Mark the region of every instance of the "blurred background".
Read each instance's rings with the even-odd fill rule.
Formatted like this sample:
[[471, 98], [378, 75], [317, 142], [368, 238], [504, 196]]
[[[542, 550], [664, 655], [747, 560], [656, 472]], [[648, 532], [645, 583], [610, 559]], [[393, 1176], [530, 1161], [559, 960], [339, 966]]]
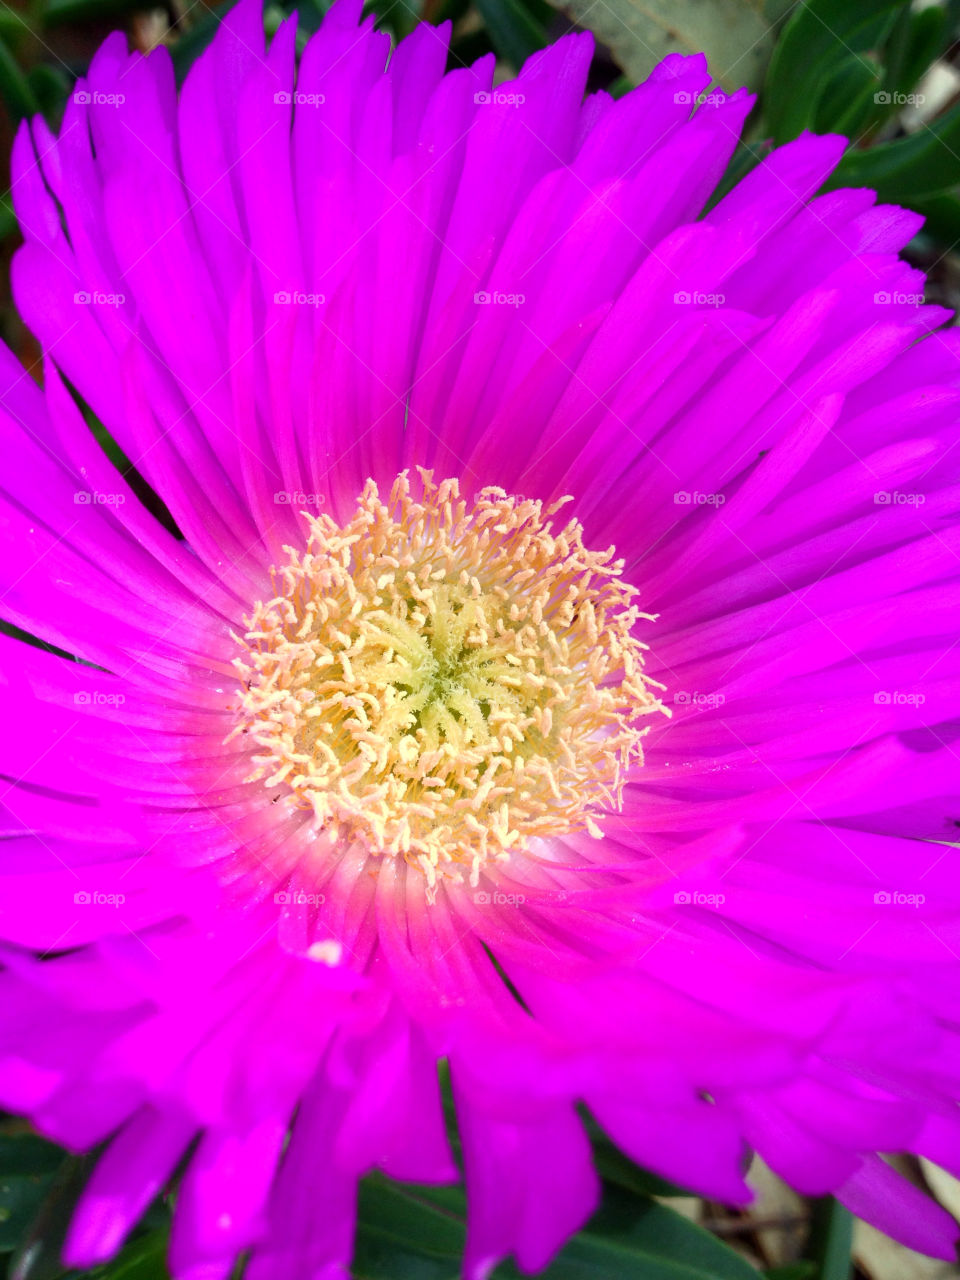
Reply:
[[[727, 90], [746, 84], [759, 98], [724, 183], [728, 187], [776, 145], [808, 130], [844, 133], [852, 143], [830, 186], [872, 186], [883, 200], [919, 209], [928, 220], [907, 253], [929, 276], [926, 300], [960, 309], [960, 0], [374, 0], [366, 6], [397, 40], [420, 22], [453, 21], [452, 67], [494, 51], [500, 80], [508, 79], [531, 53], [570, 29], [590, 29], [598, 40], [590, 87], [622, 95], [670, 51], [706, 51], [717, 83]], [[546, 1273], [550, 1280], [754, 1280], [960, 1280], [960, 1268], [922, 1258], [851, 1218], [832, 1201], [804, 1202], [759, 1165], [749, 1175], [759, 1197], [749, 1212], [733, 1212], [693, 1197], [636, 1169], [594, 1128], [594, 1151], [606, 1187], [603, 1209]], [[0, 0], [0, 335], [33, 369], [39, 353], [13, 310], [7, 268], [20, 239], [9, 202], [9, 154], [19, 120], [40, 111], [56, 129], [68, 94], [106, 34], [119, 27], [142, 52], [166, 44], [181, 79], [215, 32], [231, 1], [214, 6], [204, 0]], [[58, 1259], [66, 1223], [96, 1157], [74, 1158], [29, 1133], [23, 1123], [0, 1114], [0, 1280], [61, 1280], [69, 1275]], [[405, 1188], [368, 1178], [361, 1193], [355, 1280], [456, 1280], [463, 1243], [464, 1198], [461, 1188]], [[172, 1190], [156, 1201], [119, 1260], [90, 1274], [108, 1280], [163, 1280]], [[929, 1163], [897, 1158], [897, 1168], [960, 1218], [960, 1184]], [[327, 0], [300, 0], [301, 40], [321, 23]], [[267, 4], [264, 25], [272, 33], [295, 4]], [[493, 1280], [515, 1280], [517, 1273], [508, 1264], [497, 1269]]]

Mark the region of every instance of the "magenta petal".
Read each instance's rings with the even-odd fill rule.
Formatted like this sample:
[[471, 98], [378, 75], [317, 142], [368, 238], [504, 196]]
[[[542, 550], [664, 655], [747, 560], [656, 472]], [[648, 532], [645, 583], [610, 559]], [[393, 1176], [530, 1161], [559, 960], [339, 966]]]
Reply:
[[[505, 1257], [535, 1273], [590, 1216], [599, 1194], [582, 1107], [629, 1158], [703, 1195], [741, 1205], [751, 1150], [805, 1195], [831, 1194], [912, 1247], [951, 1257], [957, 1226], [876, 1156], [911, 1151], [956, 1166], [960, 973], [960, 647], [960, 489], [956, 477], [960, 339], [901, 253], [920, 221], [863, 190], [818, 192], [842, 155], [844, 139], [805, 135], [773, 152], [712, 204], [753, 99], [715, 89], [704, 56], [668, 56], [634, 92], [586, 94], [594, 44], [583, 32], [566, 35], [503, 81], [491, 56], [447, 72], [450, 28], [421, 23], [396, 48], [358, 0], [338, 0], [306, 40], [291, 16], [266, 41], [260, 0], [239, 0], [178, 89], [168, 50], [132, 54], [120, 34], [107, 39], [67, 103], [57, 136], [41, 119], [19, 129], [12, 158], [12, 197], [25, 241], [12, 262], [13, 293], [43, 352], [42, 381], [0, 347], [0, 618], [24, 632], [0, 637], [0, 680], [9, 732], [0, 736], [0, 1104], [76, 1151], [105, 1145], [66, 1244], [71, 1265], [105, 1261], [177, 1173], [170, 1267], [178, 1280], [228, 1280], [243, 1254], [251, 1280], [341, 1280], [350, 1273], [359, 1180], [372, 1172], [425, 1184], [457, 1179], [439, 1081], [452, 1079], [469, 1203], [465, 1276], [481, 1280]], [[87, 408], [130, 460], [119, 471]], [[380, 524], [379, 502], [406, 502], [402, 521]], [[365, 578], [359, 560], [388, 526]]]
[[571, 1107], [554, 1108], [540, 1117], [511, 1121], [495, 1119], [465, 1100], [458, 1100], [458, 1118], [463, 1141], [465, 1173], [470, 1207], [464, 1274], [472, 1280], [481, 1280], [500, 1259], [513, 1252], [522, 1270], [532, 1273], [541, 1270], [570, 1233], [581, 1227], [597, 1204], [599, 1183], [593, 1168], [589, 1143]]
[[85, 1189], [72, 1222], [64, 1253], [69, 1265], [89, 1268], [111, 1257], [123, 1243], [128, 1233], [163, 1187], [190, 1140], [194, 1129], [177, 1116], [145, 1110], [133, 1118], [107, 1149]]
[[860, 1169], [837, 1190], [837, 1198], [851, 1211], [914, 1250], [952, 1262], [956, 1260], [960, 1236], [960, 1227], [950, 1214], [904, 1179], [876, 1156], [864, 1161]]

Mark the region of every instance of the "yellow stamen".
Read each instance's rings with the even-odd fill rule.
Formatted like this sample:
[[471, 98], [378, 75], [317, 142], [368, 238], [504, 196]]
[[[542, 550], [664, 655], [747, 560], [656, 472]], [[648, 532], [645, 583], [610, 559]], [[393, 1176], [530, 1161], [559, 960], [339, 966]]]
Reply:
[[396, 479], [387, 503], [368, 480], [351, 521], [341, 527], [330, 516], [305, 516], [310, 529], [305, 552], [285, 547], [289, 562], [271, 571], [275, 598], [254, 605], [235, 665], [242, 684], [237, 729], [257, 744], [253, 777], [273, 787], [283, 783], [333, 839], [364, 842], [373, 853], [401, 856], [422, 870], [432, 891], [439, 876], [467, 868], [474, 885], [484, 864], [505, 859], [537, 838], [584, 830], [599, 838], [603, 814], [622, 808], [623, 786], [642, 758], [643, 718], [663, 708], [642, 668], [644, 645], [632, 634], [641, 614], [613, 551], [587, 551], [577, 520], [555, 533], [551, 519], [569, 498], [547, 507], [488, 487], [468, 507], [454, 479], [435, 484], [431, 472], [420, 469], [419, 501], [405, 471]]

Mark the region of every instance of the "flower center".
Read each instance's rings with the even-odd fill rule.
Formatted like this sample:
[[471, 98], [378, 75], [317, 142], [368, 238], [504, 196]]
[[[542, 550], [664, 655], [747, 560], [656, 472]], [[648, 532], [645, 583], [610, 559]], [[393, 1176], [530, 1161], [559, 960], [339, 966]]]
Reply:
[[522, 849], [533, 839], [583, 830], [600, 837], [599, 819], [621, 807], [624, 783], [642, 757], [643, 718], [662, 707], [641, 667], [644, 646], [632, 633], [642, 615], [612, 551], [587, 551], [577, 520], [554, 532], [551, 518], [570, 498], [548, 507], [488, 487], [468, 506], [455, 479], [438, 484], [422, 469], [416, 494], [406, 471], [396, 479], [387, 502], [369, 480], [348, 523], [304, 514], [310, 529], [305, 552], [284, 547], [289, 561], [271, 571], [275, 597], [254, 605], [235, 665], [243, 685], [237, 729], [257, 744], [253, 776], [272, 788], [284, 783], [333, 840], [362, 841], [374, 853], [399, 855], [423, 870], [432, 892], [438, 876], [468, 869], [474, 885], [481, 867]]

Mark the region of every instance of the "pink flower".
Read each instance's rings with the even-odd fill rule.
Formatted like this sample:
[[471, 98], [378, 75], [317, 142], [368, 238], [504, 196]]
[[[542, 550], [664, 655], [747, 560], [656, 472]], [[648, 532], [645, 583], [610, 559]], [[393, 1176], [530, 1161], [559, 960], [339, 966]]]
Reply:
[[[917, 1151], [958, 1171], [958, 990], [958, 714], [957, 341], [898, 254], [920, 220], [859, 190], [814, 195], [841, 155], [842, 139], [805, 137], [775, 152], [703, 217], [752, 100], [711, 93], [704, 59], [671, 56], [627, 98], [583, 97], [591, 40], [568, 36], [492, 92], [490, 60], [445, 75], [445, 30], [422, 26], [395, 51], [342, 0], [295, 65], [294, 22], [284, 23], [265, 54], [257, 0], [241, 0], [177, 94], [166, 51], [129, 56], [119, 35], [104, 43], [54, 139], [40, 120], [18, 136], [13, 196], [26, 240], [13, 265], [16, 299], [47, 354], [43, 391], [2, 351], [4, 616], [53, 649], [4, 639], [6, 817], [0, 904], [0, 1102], [73, 1149], [108, 1143], [77, 1213], [66, 1252], [79, 1267], [108, 1257], [189, 1151], [175, 1210], [171, 1264], [177, 1280], [226, 1278], [245, 1249], [250, 1280], [312, 1280], [346, 1273], [358, 1179], [372, 1168], [419, 1183], [453, 1180], [436, 1063], [450, 1065], [470, 1207], [466, 1276], [480, 1278], [505, 1254], [536, 1271], [593, 1210], [598, 1189], [578, 1104], [637, 1162], [715, 1199], [743, 1203], [752, 1150], [806, 1195], [828, 1192], [913, 1247], [951, 1257], [958, 1227], [875, 1154]], [[119, 469], [86, 424], [78, 399], [103, 423], [126, 457]]]

